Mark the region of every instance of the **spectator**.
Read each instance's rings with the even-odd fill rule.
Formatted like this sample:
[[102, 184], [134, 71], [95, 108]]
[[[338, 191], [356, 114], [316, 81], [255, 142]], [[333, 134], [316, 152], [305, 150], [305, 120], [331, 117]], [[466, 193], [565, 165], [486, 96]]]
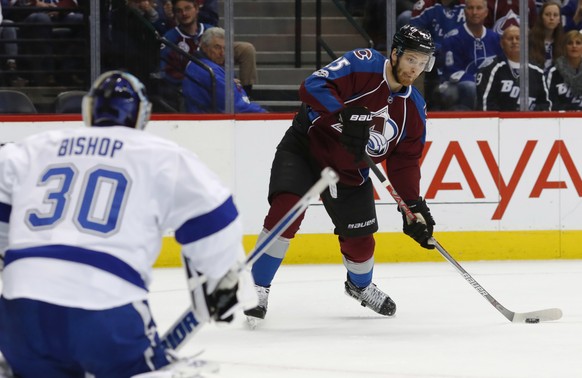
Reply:
[[562, 42], [564, 33], [561, 21], [560, 10], [560, 4], [555, 0], [549, 0], [543, 4], [535, 22], [530, 30], [529, 37], [529, 56], [530, 62], [542, 68], [546, 74], [556, 59], [561, 55], [561, 49], [556, 46], [562, 46]]
[[175, 27], [176, 23], [173, 11], [172, 0], [163, 0], [157, 1], [153, 0], [153, 4], [158, 14], [159, 18], [158, 25], [161, 29], [157, 29], [162, 36], [169, 30]]
[[[520, 110], [520, 88], [519, 80], [520, 58], [520, 36], [519, 27], [512, 23], [504, 28], [501, 38], [501, 45], [505, 56], [498, 57], [489, 65], [481, 69], [477, 75], [478, 103], [478, 108], [485, 111], [515, 111]], [[545, 80], [543, 70], [535, 65], [529, 63], [529, 96], [527, 109], [532, 110], [551, 110], [551, 105]]]
[[[164, 36], [169, 41], [177, 45], [186, 52], [190, 54], [194, 54], [198, 48], [200, 38], [205, 30], [214, 26], [209, 24], [205, 24], [198, 21], [198, 14], [200, 7], [198, 0], [172, 0], [173, 8], [178, 26], [168, 31]], [[247, 42], [239, 42], [233, 42], [234, 56], [234, 61], [240, 66], [239, 73], [241, 83], [247, 94], [251, 95], [252, 85], [257, 81], [256, 56], [256, 52], [254, 46]], [[189, 60], [166, 46], [161, 50], [161, 70], [163, 71], [165, 79], [174, 85], [181, 86], [181, 82], [184, 76], [184, 71]]]
[[582, 0], [564, 0], [561, 10], [562, 16], [562, 23], [565, 32], [572, 30], [582, 30]]
[[[2, 69], [6, 71], [3, 76], [3, 84], [18, 87], [26, 86], [29, 81], [21, 77], [13, 72], [18, 70], [16, 59], [18, 55], [18, 44], [14, 42], [17, 38], [17, 28], [10, 25], [14, 22], [3, 18], [2, 5], [0, 2], [0, 41], [2, 41], [2, 50], [7, 57], [5, 65]], [[11, 42], [3, 42], [6, 40], [11, 40]]]
[[576, 30], [571, 30], [565, 34], [564, 43], [564, 54], [556, 59], [553, 67], [551, 67], [547, 75], [547, 84], [550, 98], [553, 110], [582, 110], [582, 34]]
[[[499, 20], [511, 12], [512, 12], [519, 16], [519, 0], [487, 0], [487, 5], [489, 12], [484, 24], [487, 28], [491, 28], [499, 34], [502, 34], [501, 26], [505, 23]], [[528, 20], [530, 27], [534, 24], [537, 13], [537, 8], [535, 0], [528, 0], [528, 6], [529, 10], [528, 15]]]
[[198, 18], [200, 23], [206, 23], [214, 26], [218, 26], [219, 17], [218, 12], [218, 4], [217, 0], [198, 0], [200, 7]]
[[[215, 75], [216, 83], [216, 99], [217, 111], [225, 113], [225, 87], [226, 77], [224, 69], [225, 33], [224, 29], [218, 27], [214, 27], [206, 30], [201, 37], [199, 49], [197, 56], [201, 61], [212, 69]], [[191, 61], [186, 68], [186, 78], [182, 81], [185, 106], [187, 112], [194, 113], [207, 113], [212, 112], [212, 84], [209, 73], [197, 64]], [[234, 101], [235, 113], [255, 113], [266, 112], [258, 104], [250, 102], [249, 98], [237, 79], [233, 82]]]
[[440, 82], [440, 78], [443, 74], [442, 70], [444, 63], [444, 55], [442, 52], [442, 45], [445, 35], [460, 26], [466, 21], [464, 9], [465, 5], [463, 0], [418, 0], [414, 6], [410, 23], [413, 26], [427, 30], [431, 33], [436, 46], [435, 55], [437, 69], [424, 73], [424, 93], [429, 94], [427, 97], [427, 105], [430, 110], [435, 107], [433, 94]]
[[102, 44], [107, 53], [103, 68], [107, 70], [122, 69], [130, 72], [143, 82], [149, 84], [150, 77], [153, 72], [157, 72], [159, 68], [159, 60], [160, 44], [155, 37], [155, 31], [144, 20], [137, 9], [124, 0], [113, 3], [109, 18], [111, 24], [110, 33], [101, 31], [108, 39]]
[[476, 108], [476, 91], [475, 76], [478, 70], [489, 63], [498, 55], [502, 53], [499, 41], [499, 35], [483, 25], [488, 13], [486, 0], [467, 0], [464, 10], [466, 19], [465, 23], [447, 34], [443, 42], [443, 49], [445, 53], [443, 72], [441, 80], [442, 84], [437, 91], [441, 102], [441, 109], [464, 110], [471, 110]]
[[158, 32], [162, 34], [166, 32], [168, 28], [166, 26], [165, 21], [165, 17], [158, 12], [157, 7], [153, 0], [127, 0], [128, 7], [132, 9], [151, 24]]
[[[76, 0], [32, 0], [11, 2], [8, 8], [20, 8], [17, 12], [11, 9], [11, 17], [16, 17], [13, 21], [20, 21], [31, 25], [20, 27], [20, 36], [23, 41], [22, 48], [25, 54], [33, 56], [25, 62], [27, 68], [37, 72], [31, 78], [39, 85], [56, 85], [55, 75], [58, 66], [55, 58], [54, 37], [57, 30], [61, 33], [60, 36], [71, 38], [78, 38], [82, 32], [83, 15]], [[68, 57], [61, 68], [68, 73], [62, 77], [73, 80], [77, 83], [80, 79], [70, 73], [70, 69], [78, 69], [81, 63], [77, 60]], [[71, 48], [79, 50], [77, 45], [69, 43], [65, 52], [71, 52]], [[54, 23], [59, 26], [58, 30], [50, 24]], [[31, 8], [29, 12], [21, 8]], [[35, 40], [30, 42], [24, 42], [27, 40]], [[39, 10], [34, 8], [44, 8]]]

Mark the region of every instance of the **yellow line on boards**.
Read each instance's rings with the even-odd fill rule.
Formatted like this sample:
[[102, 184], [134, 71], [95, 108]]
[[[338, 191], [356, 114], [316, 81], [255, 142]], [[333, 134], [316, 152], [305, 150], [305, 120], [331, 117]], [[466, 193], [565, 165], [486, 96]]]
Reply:
[[[549, 231], [447, 232], [435, 233], [435, 237], [457, 261], [491, 260], [525, 260], [548, 259], [582, 259], [582, 231], [575, 231]], [[329, 234], [298, 234], [292, 241], [284, 263], [289, 264], [333, 264], [342, 262], [337, 236]], [[375, 263], [444, 261], [442, 257], [436, 250], [427, 250], [422, 248], [409, 238], [401, 233], [376, 233]], [[162, 244], [162, 251], [156, 262], [155, 267], [176, 267], [181, 265], [179, 244], [171, 237], [164, 237]], [[244, 235], [243, 244], [246, 251], [252, 250], [258, 235]]]

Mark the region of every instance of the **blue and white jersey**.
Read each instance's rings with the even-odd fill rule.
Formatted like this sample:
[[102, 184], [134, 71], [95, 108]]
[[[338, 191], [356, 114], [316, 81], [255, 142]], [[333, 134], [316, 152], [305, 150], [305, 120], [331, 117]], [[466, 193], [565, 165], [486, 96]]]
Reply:
[[445, 58], [442, 81], [451, 80], [454, 82], [463, 81], [475, 81], [475, 76], [479, 69], [488, 65], [498, 56], [503, 56], [503, 52], [500, 45], [500, 36], [491, 30], [483, 27], [482, 37], [478, 38], [473, 35], [468, 29], [466, 23], [446, 35], [442, 45], [445, 52]]
[[51, 131], [38, 134], [0, 148], [0, 253], [5, 253], [5, 265], [3, 273], [3, 296], [8, 299], [29, 298], [63, 306], [97, 310], [108, 309], [146, 298], [153, 265], [160, 251], [162, 237], [169, 230], [174, 230], [176, 239], [182, 246], [182, 252], [191, 260], [194, 267], [210, 279], [217, 279], [245, 255], [242, 245], [242, 227], [230, 192], [196, 155], [172, 142], [142, 131], [120, 126]]
[[439, 0], [418, 0], [415, 4], [412, 11], [412, 15], [409, 23], [414, 26], [428, 30], [432, 37], [436, 47], [437, 55], [441, 48], [443, 39], [447, 33], [465, 23], [464, 1], [455, 0], [446, 6]]

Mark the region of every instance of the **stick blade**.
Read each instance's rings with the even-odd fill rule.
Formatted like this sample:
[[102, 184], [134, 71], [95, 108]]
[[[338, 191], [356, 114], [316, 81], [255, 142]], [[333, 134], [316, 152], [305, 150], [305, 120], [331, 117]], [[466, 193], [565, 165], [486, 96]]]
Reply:
[[537, 319], [541, 322], [558, 320], [562, 317], [562, 313], [561, 309], [557, 308], [546, 309], [537, 311], [522, 313], [515, 313], [512, 322], [515, 323], [535, 323], [535, 321], [531, 321], [528, 319]]

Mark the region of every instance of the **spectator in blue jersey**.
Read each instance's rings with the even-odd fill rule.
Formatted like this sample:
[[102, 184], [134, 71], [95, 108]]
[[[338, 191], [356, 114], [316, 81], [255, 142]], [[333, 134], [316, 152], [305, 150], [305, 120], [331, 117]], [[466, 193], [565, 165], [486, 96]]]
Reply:
[[[198, 0], [172, 0], [173, 10], [177, 23], [176, 27], [168, 31], [164, 36], [168, 40], [190, 55], [194, 54], [198, 49], [200, 37], [206, 30], [216, 26], [199, 22], [198, 17], [200, 5]], [[256, 51], [253, 45], [249, 42], [235, 41], [233, 45], [234, 62], [239, 65], [239, 78], [246, 92], [250, 95], [253, 85], [257, 82]], [[162, 46], [160, 67], [165, 79], [176, 86], [180, 87], [189, 59], [176, 52], [167, 46]]]
[[582, 0], [564, 0], [561, 10], [562, 18], [562, 22], [565, 32], [572, 30], [582, 30]]
[[[429, 32], [406, 24], [394, 36], [389, 58], [373, 49], [358, 49], [348, 52], [311, 75], [301, 84], [299, 93], [302, 104], [291, 125], [277, 147], [271, 170], [268, 199], [270, 207], [259, 236], [259, 241], [318, 179], [321, 168], [329, 166], [339, 174], [340, 180], [335, 189], [324, 191], [321, 196], [324, 206], [334, 225], [347, 275], [344, 284], [345, 292], [360, 304], [381, 315], [393, 316], [397, 309], [393, 300], [373, 283], [374, 251], [375, 243], [373, 234], [378, 230], [373, 187], [368, 162], [363, 161], [366, 154], [376, 163], [386, 161], [388, 177], [398, 193], [419, 218], [418, 222], [410, 223], [403, 217], [403, 231], [425, 248], [434, 248], [431, 238], [435, 222], [424, 199], [420, 195], [420, 162], [426, 135], [426, 105], [419, 91], [412, 85], [422, 72], [431, 69], [434, 62], [434, 44]], [[266, 250], [253, 266], [252, 271], [260, 304], [254, 309], [245, 312], [252, 326], [266, 316], [271, 283], [285, 256], [291, 239], [298, 232], [304, 213]]]
[[435, 58], [436, 60], [435, 69], [429, 72], [425, 72], [423, 81], [424, 85], [424, 93], [429, 94], [427, 97], [427, 105], [429, 110], [433, 108], [434, 96], [429, 95], [435, 91], [440, 82], [440, 78], [442, 75], [442, 68], [444, 64], [444, 55], [442, 49], [442, 43], [446, 34], [460, 26], [465, 22], [464, 0], [418, 0], [414, 6], [410, 20], [410, 24], [419, 28], [428, 30], [433, 38], [436, 47]]
[[[496, 58], [487, 66], [480, 69], [476, 79], [478, 94], [478, 109], [486, 111], [517, 111], [521, 109], [520, 102], [520, 29], [513, 21], [504, 27], [501, 39], [501, 44], [504, 54]], [[528, 73], [529, 77], [528, 88], [528, 103], [526, 110], [552, 110], [552, 105], [550, 101], [543, 70], [532, 63], [528, 63]]]
[[564, 38], [564, 54], [556, 59], [555, 64], [552, 66], [547, 74], [547, 84], [550, 98], [553, 110], [571, 110], [582, 111], [582, 34], [576, 30], [572, 30], [567, 32]]
[[502, 53], [498, 34], [483, 25], [488, 13], [487, 0], [466, 0], [464, 10], [466, 19], [465, 23], [447, 34], [443, 42], [443, 48], [445, 55], [441, 84], [438, 89], [438, 97], [442, 99], [442, 109], [461, 110], [473, 110], [476, 106], [476, 91], [475, 76], [478, 70], [489, 63], [497, 56]]
[[[215, 27], [206, 30], [200, 38], [200, 51], [196, 54], [200, 61], [205, 64], [213, 70], [215, 77], [216, 111], [223, 113], [225, 112], [225, 84], [226, 80], [224, 66], [225, 58], [224, 54], [225, 50], [225, 32], [223, 28]], [[212, 95], [212, 83], [210, 74], [202, 67], [194, 62], [190, 62], [187, 67], [184, 80], [182, 81], [185, 107], [187, 112], [192, 113], [207, 113], [214, 112], [212, 106], [213, 102]], [[236, 78], [232, 84], [234, 95], [234, 109], [235, 113], [255, 113], [266, 112], [259, 105], [250, 101], [245, 91], [242, 87], [239, 80]]]
[[446, 34], [464, 24], [466, 20], [464, 10], [465, 4], [464, 0], [420, 0], [415, 3], [409, 23], [414, 26], [425, 29], [430, 32], [433, 38], [437, 52], [441, 47]]

